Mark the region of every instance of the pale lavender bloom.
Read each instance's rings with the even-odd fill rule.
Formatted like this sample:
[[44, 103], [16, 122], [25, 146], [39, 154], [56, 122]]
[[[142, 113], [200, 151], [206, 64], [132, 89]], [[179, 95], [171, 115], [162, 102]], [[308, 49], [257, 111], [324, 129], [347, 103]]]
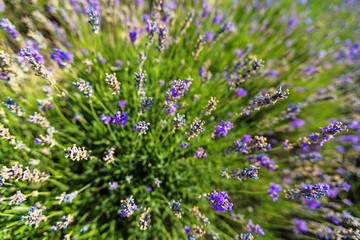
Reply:
[[270, 196], [271, 196], [273, 201], [277, 201], [279, 197], [279, 192], [283, 191], [282, 190], [282, 189], [281, 185], [273, 183], [272, 181], [268, 190], [269, 191], [267, 191]]
[[3, 30], [7, 32], [7, 34], [11, 36], [13, 39], [17, 39], [19, 36], [20, 35], [13, 24], [8, 20], [10, 19], [4, 18], [0, 20], [0, 26]]
[[117, 103], [118, 107], [119, 107], [123, 109], [125, 108], [126, 104], [127, 103], [123, 100], [118, 101], [118, 105]]
[[247, 231], [250, 233], [254, 232], [257, 236], [258, 234], [262, 235], [266, 235], [265, 234], [263, 230], [260, 225], [256, 224], [255, 226], [252, 221], [253, 220], [249, 220], [248, 224], [247, 225]]
[[195, 153], [195, 158], [205, 158], [207, 157], [207, 153], [206, 155], [204, 148], [203, 147], [199, 147], [199, 148]]
[[107, 124], [111, 122], [111, 116], [110, 116], [106, 114], [101, 114], [99, 117], [101, 121], [105, 124]]
[[233, 128], [233, 124], [229, 121], [226, 121], [222, 120], [222, 122], [221, 120], [217, 126], [215, 126], [215, 130], [214, 134], [216, 138], [217, 137], [223, 136], [223, 137], [227, 135], [229, 130], [231, 130]]
[[116, 181], [112, 182], [109, 182], [109, 186], [108, 189], [111, 190], [116, 190], [119, 186], [118, 182]]
[[297, 16], [293, 15], [294, 16], [291, 16], [288, 20], [285, 32], [286, 36], [288, 36], [293, 30], [296, 27], [297, 23]]
[[242, 97], [247, 95], [247, 91], [243, 88], [237, 88], [235, 92], [238, 97]]
[[306, 221], [300, 220], [295, 218], [294, 220], [293, 218], [293, 221], [295, 225], [294, 229], [293, 227], [293, 232], [296, 234], [305, 233], [309, 231], [309, 229], [308, 229]]
[[292, 127], [297, 128], [298, 128], [302, 127], [305, 123], [305, 121], [301, 119], [293, 119], [291, 123]]

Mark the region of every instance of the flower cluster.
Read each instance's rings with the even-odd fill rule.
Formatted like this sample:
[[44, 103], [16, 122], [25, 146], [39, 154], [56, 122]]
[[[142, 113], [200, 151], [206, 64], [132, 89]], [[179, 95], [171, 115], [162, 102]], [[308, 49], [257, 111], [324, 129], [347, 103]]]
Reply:
[[10, 35], [13, 39], [17, 39], [20, 35], [13, 24], [8, 20], [10, 19], [4, 18], [2, 19], [1, 19], [0, 23], [0, 27], [5, 31], [6, 31], [8, 35]]
[[73, 82], [73, 85], [88, 98], [91, 98], [94, 93], [94, 92], [90, 83], [80, 78], [79, 78], [77, 82]]
[[74, 192], [67, 194], [65, 193], [67, 192], [63, 192], [59, 197], [58, 195], [55, 199], [59, 201], [58, 204], [67, 203], [72, 203], [73, 199], [77, 197], [78, 193], [76, 190], [75, 192]]
[[230, 173], [226, 170], [222, 171], [222, 177], [226, 179], [233, 178], [238, 180], [241, 181], [249, 179], [253, 179], [255, 180], [259, 179], [258, 174], [258, 170], [261, 168], [256, 166], [251, 165], [249, 168], [239, 169], [234, 170]]
[[204, 129], [203, 127], [205, 123], [206, 122], [197, 118], [195, 118], [195, 119], [191, 125], [190, 128], [189, 132], [186, 133], [188, 137], [188, 141], [189, 140], [196, 137], [201, 133], [205, 130]]
[[273, 201], [277, 201], [279, 197], [279, 193], [283, 190], [282, 189], [281, 185], [271, 182], [270, 185], [270, 186], [267, 192], [272, 198]]
[[255, 111], [259, 111], [261, 108], [271, 106], [269, 105], [273, 105], [279, 100], [281, 100], [286, 99], [289, 93], [289, 90], [287, 89], [284, 91], [282, 91], [281, 86], [277, 91], [271, 90], [267, 92], [259, 94], [251, 100], [247, 106], [242, 108], [240, 114], [244, 114], [248, 115], [252, 112]]
[[73, 222], [73, 218], [74, 219], [72, 215], [68, 214], [67, 216], [62, 216], [61, 220], [60, 222], [56, 222], [56, 224], [50, 227], [52, 228], [49, 228], [53, 231], [64, 230], [66, 230], [69, 224]]
[[257, 224], [255, 226], [251, 220], [250, 219], [247, 225], [247, 231], [250, 233], [254, 232], [257, 236], [258, 234], [262, 235], [265, 235], [265, 233], [261, 227], [261, 226]]
[[3, 102], [3, 106], [4, 106], [11, 112], [17, 116], [22, 116], [26, 113], [25, 112], [12, 98], [8, 97], [6, 97], [6, 98]]
[[249, 154], [255, 152], [264, 152], [271, 149], [271, 144], [267, 143], [267, 138], [263, 136], [256, 136], [252, 138], [250, 135], [244, 135], [242, 139], [240, 140], [235, 141], [232, 148], [231, 147], [231, 151], [240, 152], [243, 154]]
[[21, 203], [26, 200], [27, 196], [26, 198], [26, 195], [22, 194], [21, 191], [16, 191], [16, 192], [12, 197], [11, 195], [9, 204], [12, 205], [17, 205]]
[[195, 158], [205, 158], [207, 157], [207, 153], [206, 155], [204, 148], [203, 147], [199, 147], [197, 151], [195, 153]]
[[174, 215], [178, 218], [182, 218], [183, 210], [182, 212], [181, 205], [181, 200], [177, 201], [173, 200], [170, 203], [170, 208]]
[[296, 199], [302, 197], [308, 199], [317, 199], [321, 196], [326, 196], [327, 192], [331, 189], [330, 188], [327, 184], [322, 184], [308, 185], [302, 184], [301, 188], [295, 189], [290, 189], [286, 190], [285, 194], [285, 198], [291, 200]]
[[26, 225], [33, 227], [38, 227], [38, 226], [42, 221], [46, 221], [47, 219], [48, 218], [44, 215], [43, 214], [43, 210], [46, 208], [38, 203], [37, 203], [29, 209], [28, 213], [29, 214], [25, 216], [21, 216], [21, 221], [24, 221]]
[[149, 226], [151, 222], [151, 216], [149, 212], [149, 208], [148, 209], [147, 207], [141, 215], [139, 221], [139, 226], [141, 231], [142, 231], [146, 230]]
[[223, 120], [219, 122], [219, 124], [214, 127], [215, 129], [214, 133], [212, 134], [216, 137], [220, 137], [221, 136], [225, 137], [228, 133], [233, 127], [233, 124], [229, 121], [228, 121]]
[[250, 156], [249, 155], [248, 159], [252, 164], [256, 166], [260, 166], [264, 167], [269, 170], [276, 170], [278, 166], [275, 164], [274, 160], [270, 158], [270, 157], [265, 154], [258, 154], [260, 155]]
[[111, 74], [106, 73], [106, 75], [105, 80], [108, 85], [112, 90], [113, 91], [112, 94], [116, 95], [120, 94], [120, 87], [121, 83], [118, 81], [115, 73]]
[[219, 212], [231, 211], [233, 206], [234, 205], [230, 202], [229, 201], [230, 197], [229, 196], [226, 192], [218, 192], [215, 190], [210, 194], [208, 194], [208, 199], [210, 202], [214, 210], [214, 211]]
[[170, 83], [171, 87], [166, 93], [164, 110], [165, 110], [168, 115], [172, 115], [175, 113], [176, 109], [176, 105], [177, 101], [181, 99], [189, 89], [190, 86], [193, 80], [190, 78], [188, 78], [184, 80], [175, 80]]
[[134, 125], [133, 129], [138, 132], [139, 135], [145, 135], [149, 129], [150, 123], [143, 121], [139, 121], [138, 123]]
[[253, 75], [259, 71], [264, 67], [264, 63], [263, 60], [259, 59], [258, 60], [256, 56], [249, 56], [245, 61], [241, 61], [236, 64], [232, 70], [228, 82], [231, 89], [238, 87], [239, 85], [243, 83]]
[[87, 13], [89, 17], [89, 21], [88, 22], [91, 26], [92, 27], [92, 31], [96, 34], [98, 34], [100, 29], [100, 15], [92, 6], [91, 8]]
[[70, 52], [66, 52], [61, 50], [57, 48], [54, 48], [52, 52], [50, 54], [50, 58], [56, 62], [61, 69], [66, 68], [69, 64], [73, 62], [73, 54]]
[[85, 147], [80, 148], [75, 145], [75, 144], [71, 147], [69, 147], [65, 149], [64, 150], [66, 154], [65, 155], [66, 158], [70, 158], [72, 161], [76, 161], [89, 160], [91, 156], [91, 151], [86, 150]]
[[130, 196], [130, 197], [124, 200], [121, 200], [120, 209], [120, 216], [123, 218], [127, 218], [133, 215], [134, 213], [137, 209], [137, 204], [136, 206], [135, 201], [133, 197], [134, 196]]
[[112, 123], [116, 125], [120, 125], [125, 126], [127, 122], [128, 116], [129, 115], [125, 112], [117, 111], [115, 115], [112, 120]]
[[199, 220], [202, 224], [206, 225], [210, 224], [210, 222], [206, 216], [200, 212], [198, 207], [194, 206], [191, 210], [191, 211], [195, 218]]
[[9, 168], [5, 166], [4, 165], [0, 171], [0, 186], [2, 186], [6, 180], [20, 180], [30, 182], [43, 182], [49, 179], [49, 175], [36, 169], [30, 170], [29, 167], [25, 167], [25, 170], [22, 165], [17, 162], [15, 162], [13, 166]]

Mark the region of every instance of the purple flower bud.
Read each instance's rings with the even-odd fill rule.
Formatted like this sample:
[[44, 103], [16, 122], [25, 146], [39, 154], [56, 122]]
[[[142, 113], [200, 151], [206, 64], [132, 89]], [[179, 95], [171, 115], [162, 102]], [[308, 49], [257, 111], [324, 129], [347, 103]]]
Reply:
[[101, 114], [99, 117], [101, 121], [105, 124], [107, 124], [111, 122], [111, 117], [109, 115], [105, 114]]

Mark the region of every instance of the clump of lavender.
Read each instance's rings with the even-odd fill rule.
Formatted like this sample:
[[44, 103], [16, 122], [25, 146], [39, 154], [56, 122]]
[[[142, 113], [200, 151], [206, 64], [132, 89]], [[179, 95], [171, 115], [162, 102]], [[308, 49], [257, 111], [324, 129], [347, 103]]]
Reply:
[[154, 238], [181, 239], [253, 239], [266, 234], [265, 238], [304, 238], [347, 239], [358, 235], [359, 221], [353, 212], [359, 204], [356, 198], [360, 141], [358, 70], [360, 63], [360, 45], [355, 37], [358, 20], [354, 10], [360, 7], [357, 1], [337, 1], [330, 3], [305, 1], [191, 1], [136, 0], [132, 5], [129, 1], [72, 0], [63, 4], [53, 1], [42, 4], [32, 1], [0, 1], [0, 11], [7, 17], [0, 20], [1, 35], [0, 66], [0, 150], [1, 164], [0, 171], [0, 235], [6, 239], [150, 239]]

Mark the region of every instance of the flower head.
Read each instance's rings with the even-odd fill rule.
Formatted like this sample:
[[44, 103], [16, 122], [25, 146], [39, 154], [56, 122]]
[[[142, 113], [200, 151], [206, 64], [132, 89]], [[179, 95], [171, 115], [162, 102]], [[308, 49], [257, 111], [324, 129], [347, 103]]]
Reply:
[[210, 194], [208, 195], [208, 199], [210, 202], [214, 210], [214, 211], [219, 212], [231, 211], [233, 206], [234, 205], [230, 202], [229, 201], [230, 198], [226, 192], [218, 192], [215, 190]]
[[123, 218], [127, 218], [133, 215], [135, 213], [133, 212], [137, 210], [137, 204], [136, 206], [135, 201], [133, 197], [134, 196], [130, 196], [130, 197], [124, 200], [121, 200], [120, 211], [120, 216]]

